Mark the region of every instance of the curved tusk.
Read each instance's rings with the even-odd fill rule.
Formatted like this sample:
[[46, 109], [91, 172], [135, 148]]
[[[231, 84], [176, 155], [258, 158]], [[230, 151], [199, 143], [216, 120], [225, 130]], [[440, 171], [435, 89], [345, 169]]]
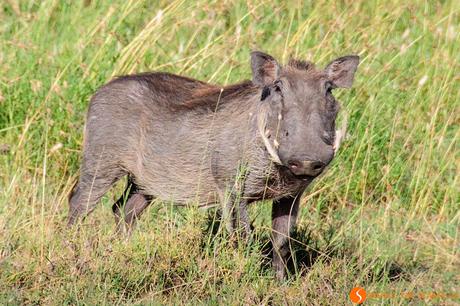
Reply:
[[333, 145], [334, 153], [336, 153], [339, 149], [342, 142], [345, 138], [347, 130], [348, 119], [348, 115], [349, 114], [345, 113], [343, 118], [343, 122], [341, 128], [338, 130], [336, 130], [336, 135], [335, 140]]
[[275, 149], [271, 144], [265, 132], [265, 125], [266, 115], [264, 111], [263, 114], [259, 113], [257, 118], [258, 124], [258, 131], [270, 156], [272, 161], [278, 165], [282, 165], [282, 163]]

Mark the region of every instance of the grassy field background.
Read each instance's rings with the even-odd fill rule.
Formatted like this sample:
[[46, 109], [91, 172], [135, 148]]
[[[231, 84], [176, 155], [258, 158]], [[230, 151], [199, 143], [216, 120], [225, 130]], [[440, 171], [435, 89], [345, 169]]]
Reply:
[[[247, 1], [59, 1], [55, 0], [27, 1], [8, 0], [0, 5], [0, 304], [203, 304], [347, 304], [350, 288], [360, 285], [370, 293], [385, 293], [393, 296], [369, 298], [367, 304], [386, 304], [426, 303], [451, 305], [460, 302], [460, 196], [459, 192], [460, 56], [460, 1]], [[290, 57], [312, 60], [322, 67], [337, 56], [359, 54], [362, 60], [352, 90], [337, 90], [336, 94], [349, 116], [349, 136], [330, 168], [308, 191], [302, 203], [298, 229], [292, 246], [296, 259], [290, 279], [282, 284], [275, 280], [266, 255], [269, 245], [271, 203], [260, 203], [250, 208], [256, 229], [252, 243], [233, 249], [222, 234], [215, 235], [211, 222], [213, 211], [204, 212], [193, 208], [179, 209], [163, 203], [155, 203], [149, 208], [129, 241], [115, 239], [111, 203], [121, 194], [122, 182], [107, 195], [79, 232], [66, 230], [67, 195], [78, 175], [85, 113], [92, 93], [115, 75], [152, 70], [163, 70], [226, 85], [250, 77], [249, 52], [253, 49], [264, 50], [285, 63]]]

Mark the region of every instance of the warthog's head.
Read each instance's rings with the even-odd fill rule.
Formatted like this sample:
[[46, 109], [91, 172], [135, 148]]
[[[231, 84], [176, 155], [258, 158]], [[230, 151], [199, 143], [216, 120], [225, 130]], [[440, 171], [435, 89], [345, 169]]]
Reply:
[[301, 61], [291, 60], [287, 66], [281, 67], [274, 58], [267, 54], [259, 52], [251, 52], [251, 63], [253, 75], [253, 83], [261, 88], [262, 109], [259, 115], [259, 130], [269, 154], [274, 162], [289, 169], [292, 174], [301, 178], [312, 178], [320, 174], [333, 158], [339, 142], [342, 135], [336, 135], [335, 124], [336, 117], [340, 106], [332, 94], [332, 90], [336, 88], [350, 88], [359, 62], [359, 57], [354, 55], [341, 57], [333, 61], [323, 70], [316, 69], [312, 63]]

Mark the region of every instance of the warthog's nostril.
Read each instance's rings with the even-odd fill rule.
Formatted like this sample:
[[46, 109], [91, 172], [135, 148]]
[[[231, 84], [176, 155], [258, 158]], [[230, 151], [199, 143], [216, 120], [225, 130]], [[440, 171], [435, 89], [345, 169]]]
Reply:
[[305, 174], [313, 176], [319, 175], [325, 167], [326, 165], [325, 163], [318, 161], [306, 161], [302, 164], [304, 164], [304, 170]]
[[320, 162], [315, 162], [312, 166], [313, 170], [319, 170], [323, 168], [324, 166], [324, 164]]
[[327, 165], [322, 162], [318, 161], [302, 161], [304, 162], [294, 160], [288, 162], [288, 166], [292, 173], [296, 175], [300, 175], [315, 176], [319, 175], [325, 167]]

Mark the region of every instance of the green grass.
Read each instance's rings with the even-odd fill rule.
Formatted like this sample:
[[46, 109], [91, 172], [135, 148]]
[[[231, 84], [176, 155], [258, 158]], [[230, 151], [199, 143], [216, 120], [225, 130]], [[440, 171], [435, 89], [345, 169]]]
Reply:
[[[460, 184], [459, 180], [460, 68], [460, 1], [453, 1], [240, 1], [26, 1], [8, 0], [0, 6], [0, 304], [203, 304], [347, 304], [349, 290], [358, 284], [370, 292], [393, 293], [396, 297], [368, 299], [371, 304], [405, 304], [409, 302], [400, 292], [451, 294], [451, 298], [413, 298], [412, 303], [449, 304], [460, 303]], [[222, 234], [214, 235], [209, 226], [213, 212], [202, 212], [193, 208], [181, 209], [158, 203], [149, 208], [129, 241], [115, 239], [110, 206], [121, 190], [120, 184], [106, 196], [96, 211], [87, 219], [79, 232], [66, 230], [67, 196], [78, 174], [85, 114], [91, 94], [114, 75], [151, 70], [163, 70], [223, 84], [250, 78], [249, 53], [251, 49], [263, 50], [286, 62], [290, 56], [312, 60], [322, 66], [337, 56], [356, 53], [362, 58], [353, 89], [337, 92], [343, 108], [349, 115], [349, 137], [328, 171], [308, 191], [302, 204], [298, 230], [293, 243], [297, 264], [288, 282], [281, 284], [275, 280], [265, 254], [269, 247], [270, 203], [260, 203], [250, 208], [256, 229], [251, 243], [233, 249]]]

